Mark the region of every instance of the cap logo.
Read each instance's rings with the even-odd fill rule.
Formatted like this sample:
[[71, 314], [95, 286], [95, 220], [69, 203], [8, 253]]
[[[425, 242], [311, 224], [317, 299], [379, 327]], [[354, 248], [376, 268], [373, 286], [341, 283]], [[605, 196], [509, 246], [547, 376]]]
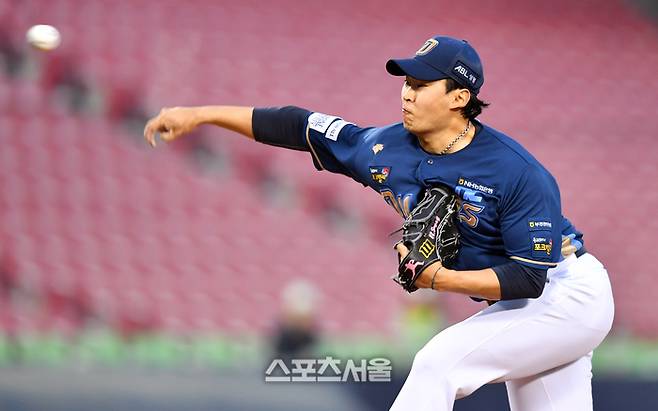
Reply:
[[462, 62], [458, 61], [453, 70], [456, 73], [468, 83], [469, 83], [473, 86], [475, 86], [479, 78], [473, 70], [472, 70]]
[[420, 49], [416, 52], [416, 56], [420, 56], [424, 55], [428, 53], [439, 44], [437, 40], [432, 38], [433, 39], [428, 39]]

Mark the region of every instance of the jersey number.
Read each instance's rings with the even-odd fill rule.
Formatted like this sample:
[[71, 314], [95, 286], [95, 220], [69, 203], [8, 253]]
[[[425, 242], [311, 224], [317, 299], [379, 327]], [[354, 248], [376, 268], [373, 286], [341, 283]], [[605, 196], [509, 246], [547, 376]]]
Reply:
[[459, 212], [459, 217], [460, 221], [466, 223], [469, 227], [474, 228], [478, 225], [479, 219], [477, 215], [484, 209], [484, 206], [478, 206], [473, 204], [467, 203], [463, 203], [461, 210]]

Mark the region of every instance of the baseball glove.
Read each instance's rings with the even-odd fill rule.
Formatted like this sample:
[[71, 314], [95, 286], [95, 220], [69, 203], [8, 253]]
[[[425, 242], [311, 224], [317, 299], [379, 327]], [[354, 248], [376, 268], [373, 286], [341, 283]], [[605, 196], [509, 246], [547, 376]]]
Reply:
[[450, 265], [459, 252], [459, 234], [456, 215], [458, 211], [457, 197], [451, 190], [443, 186], [437, 186], [427, 190], [421, 202], [414, 208], [406, 219], [402, 227], [402, 243], [409, 249], [409, 253], [400, 261], [397, 274], [393, 278], [403, 289], [410, 293], [419, 289], [413, 284], [427, 266], [437, 261], [441, 261], [443, 265]]

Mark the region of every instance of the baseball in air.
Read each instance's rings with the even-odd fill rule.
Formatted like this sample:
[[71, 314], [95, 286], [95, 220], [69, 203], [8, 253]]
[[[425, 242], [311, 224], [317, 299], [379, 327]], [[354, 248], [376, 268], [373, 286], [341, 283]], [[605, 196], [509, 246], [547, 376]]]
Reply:
[[48, 25], [34, 25], [26, 32], [26, 39], [29, 44], [35, 48], [44, 51], [48, 51], [56, 49], [61, 44], [61, 37], [59, 32], [55, 27]]

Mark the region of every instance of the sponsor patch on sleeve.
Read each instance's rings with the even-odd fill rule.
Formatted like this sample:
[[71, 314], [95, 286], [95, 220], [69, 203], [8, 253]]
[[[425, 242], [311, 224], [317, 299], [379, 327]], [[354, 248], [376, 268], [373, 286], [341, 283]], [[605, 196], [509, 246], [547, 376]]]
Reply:
[[544, 231], [548, 230], [548, 231], [552, 230], [552, 224], [550, 219], [541, 217], [534, 217], [529, 219], [528, 220], [528, 227], [529, 231]]
[[332, 123], [331, 123], [327, 130], [325, 134], [325, 137], [331, 140], [336, 141], [340, 132], [345, 126], [349, 124], [354, 124], [341, 119]]
[[553, 243], [551, 235], [552, 235], [551, 231], [535, 231], [530, 236], [531, 239], [532, 255], [533, 258], [542, 258], [544, 259], [550, 257], [553, 245]]
[[332, 122], [333, 122], [340, 117], [325, 114], [321, 113], [313, 112], [308, 118], [308, 124], [310, 128], [316, 131], [321, 133], [325, 133]]

